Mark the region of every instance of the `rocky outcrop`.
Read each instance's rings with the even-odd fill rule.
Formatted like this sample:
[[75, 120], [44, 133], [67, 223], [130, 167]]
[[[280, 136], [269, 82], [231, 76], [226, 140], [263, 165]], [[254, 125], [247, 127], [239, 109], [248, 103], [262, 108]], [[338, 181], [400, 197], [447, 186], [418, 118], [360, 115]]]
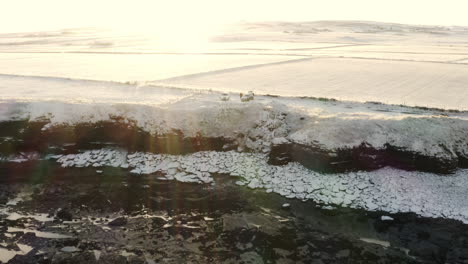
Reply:
[[273, 165], [283, 165], [292, 161], [297, 162], [308, 168], [319, 171], [331, 173], [358, 170], [364, 170], [368, 171], [377, 169], [388, 166], [406, 170], [414, 170], [448, 174], [460, 167], [466, 167], [466, 157], [456, 157], [452, 159], [439, 157], [427, 156], [411, 151], [396, 147], [386, 144], [383, 149], [377, 149], [365, 143], [353, 148], [345, 148], [334, 150], [328, 150], [312, 145], [308, 146], [296, 143], [285, 143], [272, 146], [269, 158], [269, 163]]
[[[248, 146], [268, 146], [262, 151], [269, 154], [269, 163], [273, 165], [283, 165], [293, 161], [298, 162], [307, 168], [322, 172], [330, 173], [361, 170], [371, 171], [387, 166], [407, 170], [414, 170], [447, 174], [452, 172], [458, 168], [468, 168], [468, 154], [461, 140], [455, 152], [438, 144], [441, 150], [432, 155], [393, 145], [389, 143], [376, 147], [365, 142], [355, 147], [331, 148], [316, 144], [308, 144], [285, 140], [272, 145], [270, 150], [271, 138], [261, 138], [266, 132], [262, 130], [256, 131], [256, 137], [248, 137], [239, 132], [237, 138], [223, 137], [208, 137], [199, 133], [189, 137], [179, 130], [173, 130], [164, 134], [157, 134], [151, 133], [130, 122], [119, 119], [105, 121], [80, 123], [72, 125], [63, 124], [51, 126], [47, 120], [41, 121], [33, 121], [21, 120], [0, 122], [0, 155], [7, 156], [21, 156], [27, 152], [36, 153], [65, 154], [76, 153], [82, 150], [93, 149], [109, 146], [120, 147], [131, 152], [137, 151], [164, 154], [182, 155], [202, 151], [226, 151], [238, 149], [255, 152], [259, 150]], [[439, 155], [445, 151], [447, 155]]]
[[50, 152], [54, 149], [60, 148], [66, 153], [74, 153], [80, 149], [89, 149], [111, 145], [119, 146], [130, 151], [141, 151], [155, 153], [173, 154], [177, 155], [209, 150], [220, 151], [231, 150], [237, 148], [234, 140], [222, 137], [205, 137], [200, 134], [191, 137], [187, 137], [181, 132], [176, 130], [162, 135], [156, 135], [145, 131], [135, 125], [115, 120], [103, 121], [95, 123], [81, 123], [74, 125], [60, 125], [48, 127], [48, 122], [44, 121], [31, 122], [27, 121], [9, 121], [0, 123], [0, 136], [9, 140], [0, 140], [0, 154], [9, 155], [14, 151], [19, 152], [29, 152], [34, 151], [42, 153]]

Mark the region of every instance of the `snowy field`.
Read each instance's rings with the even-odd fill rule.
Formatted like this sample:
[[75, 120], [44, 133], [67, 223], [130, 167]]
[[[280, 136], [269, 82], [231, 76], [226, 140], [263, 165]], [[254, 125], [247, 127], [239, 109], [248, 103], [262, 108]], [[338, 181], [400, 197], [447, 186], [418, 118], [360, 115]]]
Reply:
[[58, 31], [2, 34], [0, 41], [0, 74], [53, 77], [107, 81], [153, 83], [158, 85], [232, 92], [245, 92], [251, 90], [258, 94], [271, 94], [283, 96], [301, 96], [322, 97], [362, 102], [367, 101], [462, 110], [467, 110], [468, 91], [466, 87], [468, 72], [468, 45], [468, 29], [460, 27], [413, 26], [372, 22], [345, 21], [322, 21], [303, 23], [247, 23], [234, 26], [204, 42], [191, 41], [169, 44], [161, 41], [155, 36], [126, 35], [92, 29], [71, 29]]
[[[201, 54], [115, 54], [89, 53], [54, 53], [50, 54], [44, 53], [30, 53], [26, 54], [10, 53], [0, 54], [0, 60], [6, 62], [0, 66], [0, 74], [13, 74], [30, 76], [59, 77], [79, 79], [126, 82], [150, 80], [156, 78], [165, 79], [182, 75], [221, 70], [228, 68], [234, 68], [252, 65], [273, 64], [287, 60], [297, 60], [298, 56], [289, 56], [267, 55], [263, 56], [249, 55], [238, 55], [234, 56], [218, 54], [213, 55]], [[43, 67], [45, 61], [53, 67]]]
[[453, 109], [468, 110], [468, 66], [442, 63], [412, 62], [379, 59], [353, 58], [312, 58], [309, 60], [293, 61], [289, 63], [273, 65], [265, 65], [245, 70], [223, 71], [177, 78], [156, 82], [161, 85], [171, 85], [175, 87], [186, 87], [199, 89], [205, 87], [215, 88], [220, 87], [226, 91], [236, 91], [245, 93], [249, 90], [253, 90], [257, 93], [299, 97], [304, 96], [332, 98], [340, 100], [355, 101], [378, 101], [390, 104], [401, 104], [413, 106], [427, 106], [446, 109]]

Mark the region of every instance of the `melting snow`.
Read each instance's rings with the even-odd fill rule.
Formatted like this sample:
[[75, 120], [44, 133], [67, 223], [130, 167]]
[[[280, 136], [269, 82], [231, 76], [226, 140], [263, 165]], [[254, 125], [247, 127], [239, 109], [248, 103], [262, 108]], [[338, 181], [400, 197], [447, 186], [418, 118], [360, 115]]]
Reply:
[[56, 239], [71, 238], [71, 236], [65, 235], [49, 232], [45, 232], [36, 230], [20, 228], [8, 227], [8, 228], [7, 232], [14, 233], [14, 232], [33, 233], [38, 237], [45, 238]]
[[429, 173], [404, 171], [390, 168], [385, 168], [370, 172], [354, 172], [324, 175], [307, 169], [298, 163], [292, 163], [282, 166], [274, 166], [267, 164], [267, 154], [230, 152], [199, 152], [189, 155], [181, 156], [135, 152], [130, 154], [122, 150], [108, 149], [102, 149], [76, 154], [64, 155], [57, 160], [64, 167], [76, 167], [100, 165], [105, 166], [122, 167], [125, 163], [135, 174], [151, 174], [160, 171], [165, 179], [206, 184], [215, 184], [212, 177], [213, 173], [242, 177], [236, 184], [246, 186], [250, 188], [263, 188], [270, 192], [274, 192], [286, 197], [304, 200], [311, 200], [322, 204], [355, 208], [361, 208], [371, 211], [385, 211], [390, 213], [411, 212], [428, 217], [442, 217], [460, 220], [468, 224], [468, 205], [465, 199], [468, 188], [468, 169], [462, 169], [447, 177]]
[[33, 248], [27, 245], [17, 243], [19, 244], [16, 244], [20, 250], [19, 251], [13, 250], [9, 250], [2, 248], [0, 248], [0, 260], [2, 263], [6, 263], [17, 255], [25, 255], [29, 253]]

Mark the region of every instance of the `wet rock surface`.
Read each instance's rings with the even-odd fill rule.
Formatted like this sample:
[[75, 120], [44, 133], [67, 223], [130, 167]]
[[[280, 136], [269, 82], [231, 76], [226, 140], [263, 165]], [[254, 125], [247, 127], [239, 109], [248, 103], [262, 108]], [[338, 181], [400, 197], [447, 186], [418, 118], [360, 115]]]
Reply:
[[[133, 121], [117, 116], [109, 116], [109, 120], [96, 122], [83, 122], [75, 124], [52, 124], [48, 119], [32, 121], [26, 120], [0, 121], [0, 155], [5, 156], [11, 155], [22, 156], [24, 152], [33, 153], [67, 154], [80, 152], [80, 150], [101, 148], [112, 145], [123, 148], [130, 152], [136, 151], [154, 153], [181, 155], [203, 151], [219, 151], [240, 150], [246, 152], [256, 152], [269, 153], [269, 163], [273, 165], [285, 165], [292, 161], [297, 162], [310, 169], [321, 172], [332, 173], [363, 170], [370, 171], [379, 169], [387, 166], [410, 171], [420, 171], [447, 174], [453, 173], [459, 168], [468, 168], [468, 146], [462, 140], [458, 140], [460, 147], [452, 150], [442, 144], [437, 145], [445, 151], [433, 156], [387, 143], [377, 148], [363, 140], [354, 147], [328, 148], [322, 146], [319, 142], [307, 144], [298, 143], [286, 139], [288, 128], [286, 120], [288, 114], [282, 113], [268, 119], [259, 121], [249, 134], [238, 133], [231, 137], [211, 137], [198, 133], [194, 136], [186, 136], [181, 130], [173, 129], [169, 131], [153, 133], [144, 130]], [[276, 138], [270, 135], [271, 131], [275, 131]], [[280, 139], [280, 144], [274, 141]]]
[[[5, 261], [7, 254], [15, 253], [7, 263], [260, 263], [465, 263], [468, 259], [468, 226], [457, 221], [442, 219], [421, 218], [413, 214], [391, 214], [392, 221], [384, 213], [352, 209], [323, 207], [311, 202], [303, 202], [260, 190], [253, 190], [234, 184], [235, 179], [221, 176], [215, 177], [215, 184], [198, 184], [161, 180], [153, 175], [133, 175], [124, 170], [108, 167], [98, 174], [94, 168], [62, 168], [52, 162], [40, 164], [41, 170], [29, 170], [23, 165], [20, 170], [6, 170], [0, 179], [1, 214], [0, 219], [0, 250]], [[285, 203], [289, 204], [288, 210], [282, 209]]]
[[7, 155], [13, 152], [32, 152], [73, 153], [79, 150], [106, 146], [110, 144], [120, 146], [130, 151], [146, 151], [154, 153], [164, 153], [177, 155], [191, 153], [206, 150], [215, 150], [222, 151], [235, 149], [236, 145], [233, 139], [229, 139], [220, 137], [203, 137], [199, 135], [192, 137], [187, 137], [181, 132], [176, 130], [160, 135], [155, 135], [145, 131], [129, 121], [116, 117], [108, 121], [102, 121], [95, 123], [82, 123], [71, 126], [66, 124], [51, 126], [49, 121], [30, 121], [24, 120], [6, 121], [0, 122], [0, 154]]
[[309, 146], [293, 143], [281, 144], [273, 145], [269, 154], [269, 163], [273, 165], [284, 165], [290, 162], [297, 162], [310, 169], [323, 172], [331, 173], [364, 170], [370, 171], [389, 166], [410, 171], [414, 170], [447, 174], [454, 172], [459, 167], [466, 168], [466, 157], [460, 154], [451, 159], [426, 156], [399, 148], [386, 144], [384, 149], [376, 149], [369, 145], [364, 143], [357, 147], [339, 149], [335, 151], [326, 150], [316, 146]]

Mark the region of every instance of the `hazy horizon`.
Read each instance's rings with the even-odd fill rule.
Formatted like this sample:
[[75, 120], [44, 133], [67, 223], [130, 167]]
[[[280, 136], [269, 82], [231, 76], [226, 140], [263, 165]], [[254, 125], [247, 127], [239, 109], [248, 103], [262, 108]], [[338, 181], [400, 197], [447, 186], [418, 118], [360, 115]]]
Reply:
[[113, 30], [125, 31], [169, 33], [174, 31], [192, 34], [204, 34], [218, 30], [226, 25], [246, 21], [250, 22], [265, 21], [289, 21], [293, 22], [331, 20], [350, 20], [422, 25], [461, 26], [468, 26], [468, 18], [463, 11], [468, 9], [468, 2], [460, 0], [441, 1], [413, 1], [409, 3], [403, 0], [389, 1], [374, 1], [368, 0], [346, 1], [334, 0], [325, 2], [319, 1], [306, 1], [302, 0], [283, 2], [271, 2], [263, 0], [251, 2], [244, 0], [225, 3], [209, 0], [197, 1], [196, 3], [185, 1], [152, 1], [146, 0], [128, 1], [116, 3], [112, 1], [102, 1], [96, 2], [89, 0], [76, 2], [53, 0], [36, 1], [21, 0], [4, 4], [5, 13], [0, 19], [0, 32], [4, 33], [51, 30], [66, 28], [88, 27], [109, 28]]

